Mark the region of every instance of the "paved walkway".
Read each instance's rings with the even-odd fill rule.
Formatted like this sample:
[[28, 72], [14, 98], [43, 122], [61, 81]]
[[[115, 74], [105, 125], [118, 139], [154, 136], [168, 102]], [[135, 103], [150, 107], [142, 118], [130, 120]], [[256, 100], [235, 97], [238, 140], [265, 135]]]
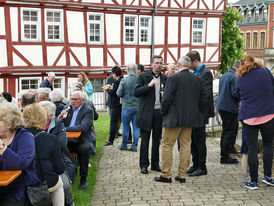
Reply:
[[[126, 151], [120, 151], [118, 148], [121, 142], [121, 137], [117, 140], [116, 138], [114, 145], [104, 149], [104, 153], [99, 162], [99, 172], [92, 202], [92, 206], [113, 206], [118, 205], [144, 206], [195, 205], [232, 205], [234, 206], [239, 205], [258, 206], [256, 205], [270, 206], [274, 206], [274, 188], [259, 182], [259, 190], [254, 191], [245, 189], [241, 180], [241, 165], [221, 165], [219, 162], [219, 139], [208, 138], [207, 142], [208, 152], [207, 163], [208, 175], [199, 177], [188, 177], [185, 184], [181, 184], [174, 180], [171, 184], [154, 182], [153, 178], [160, 175], [160, 173], [149, 170], [149, 174], [145, 175], [141, 174], [138, 164], [139, 158], [139, 149], [137, 153]], [[172, 172], [173, 177], [177, 175], [178, 159], [177, 144], [173, 151], [174, 157]], [[259, 174], [260, 181], [262, 178], [262, 174]]]

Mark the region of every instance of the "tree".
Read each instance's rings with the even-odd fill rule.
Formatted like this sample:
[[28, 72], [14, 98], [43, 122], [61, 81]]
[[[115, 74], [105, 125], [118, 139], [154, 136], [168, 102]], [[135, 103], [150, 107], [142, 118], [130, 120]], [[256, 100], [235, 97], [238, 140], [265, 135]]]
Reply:
[[218, 69], [218, 73], [224, 74], [228, 69], [228, 68], [233, 66], [235, 60], [238, 60], [243, 57], [243, 39], [241, 36], [239, 27], [235, 24], [235, 21], [238, 21], [242, 19], [242, 15], [240, 13], [236, 8], [228, 7], [226, 13], [223, 17], [222, 26], [222, 38], [221, 59], [221, 64], [219, 68]]

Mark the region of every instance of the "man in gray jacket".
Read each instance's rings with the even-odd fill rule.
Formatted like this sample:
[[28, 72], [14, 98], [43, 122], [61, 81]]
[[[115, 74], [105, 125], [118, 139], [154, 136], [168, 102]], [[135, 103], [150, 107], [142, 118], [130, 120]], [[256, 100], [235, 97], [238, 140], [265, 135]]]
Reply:
[[122, 145], [118, 148], [121, 150], [128, 150], [127, 145], [129, 133], [130, 125], [130, 121], [132, 121], [133, 133], [133, 140], [132, 147], [129, 149], [134, 152], [137, 152], [138, 140], [140, 135], [140, 131], [138, 127], [136, 125], [136, 119], [139, 106], [139, 99], [134, 96], [134, 90], [136, 86], [137, 76], [137, 70], [138, 68], [136, 64], [130, 64], [127, 66], [127, 70], [128, 76], [122, 79], [118, 88], [117, 93], [116, 91], [117, 96], [122, 98], [122, 117], [123, 131], [122, 138], [123, 136]]

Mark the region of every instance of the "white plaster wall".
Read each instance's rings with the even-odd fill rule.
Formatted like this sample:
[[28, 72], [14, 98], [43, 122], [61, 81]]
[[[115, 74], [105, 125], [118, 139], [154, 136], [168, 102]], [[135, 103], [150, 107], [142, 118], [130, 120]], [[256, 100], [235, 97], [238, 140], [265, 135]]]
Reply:
[[143, 65], [150, 64], [151, 64], [151, 60], [150, 62], [151, 57], [151, 53], [150, 51], [152, 50], [148, 49], [140, 49], [139, 54], [140, 60], [140, 64], [145, 64]]
[[[196, 1], [188, 8], [191, 9], [197, 9], [197, 1]], [[185, 5], [187, 8], [190, 4], [190, 2], [191, 4], [193, 0], [185, 0]], [[208, 1], [209, 0], [207, 0], [207, 1]]]
[[47, 62], [49, 66], [53, 65], [58, 56], [63, 48], [62, 46], [48, 46], [47, 49]]
[[181, 43], [184, 44], [189, 44], [190, 42], [190, 17], [182, 17], [181, 20]]
[[[109, 50], [111, 54], [117, 62], [119, 66], [120, 64], [121, 66], [121, 52], [120, 48], [110, 48], [107, 50]], [[107, 62], [108, 66], [112, 66], [111, 67], [115, 65], [116, 65], [108, 53], [107, 56]]]
[[87, 66], [87, 59], [86, 48], [76, 47], [71, 47], [71, 49], [74, 53], [83, 66]]
[[70, 65], [73, 66], [79, 66], [77, 62], [76, 62], [74, 58], [71, 54], [70, 52], [69, 56], [70, 60]]
[[28, 45], [26, 46], [14, 46], [27, 60], [35, 66], [41, 66], [43, 65], [42, 54], [42, 46]]
[[63, 54], [56, 65], [58, 66], [62, 66], [66, 65], [66, 57], [64, 52]]
[[164, 39], [165, 23], [165, 17], [160, 16], [156, 16], [155, 19], [155, 26], [154, 24], [155, 31], [154, 35], [155, 41], [156, 46], [158, 44], [164, 44]]
[[[206, 0], [205, 2], [207, 5], [209, 9], [213, 9], [213, 1], [209, 0]], [[215, 5], [216, 5], [216, 4], [215, 3]]]
[[90, 48], [90, 60], [91, 66], [103, 66], [103, 48]]
[[171, 44], [177, 44], [178, 42], [178, 17], [168, 17], [168, 43]]
[[[206, 61], [208, 61], [211, 57], [218, 47], [207, 47], [207, 48], [206, 52], [207, 50], [206, 55]], [[215, 55], [211, 61], [216, 61], [218, 60], [214, 60]], [[218, 53], [217, 51], [216, 56]]]
[[136, 49], [134, 48], [125, 48], [125, 65], [132, 63], [136, 63]]
[[5, 29], [5, 18], [4, 7], [0, 7], [0, 35], [5, 35], [6, 34]]
[[13, 56], [13, 65], [16, 66], [27, 66], [27, 64], [19, 57], [14, 53], [12, 54]]
[[167, 63], [173, 63], [177, 62], [178, 58], [177, 55], [178, 57], [178, 49], [176, 48], [169, 48], [170, 51], [175, 58], [175, 60], [173, 59], [169, 53], [168, 51], [167, 56]]
[[101, 3], [101, 0], [82, 0], [83, 3], [87, 2], [88, 3]]
[[181, 47], [181, 57], [186, 55], [189, 51], [189, 47]]
[[219, 18], [208, 18], [207, 27], [207, 43], [219, 43], [219, 20], [220, 22]]
[[4, 67], [7, 66], [7, 51], [6, 44], [6, 40], [0, 40], [0, 67]]
[[18, 41], [18, 9], [16, 8], [10, 8], [10, 12], [11, 18], [10, 17], [11, 25], [11, 34], [12, 40], [13, 42]]
[[2, 94], [4, 87], [4, 82], [2, 78], [0, 78], [0, 91]]
[[[216, 8], [218, 4], [219, 5], [222, 0], [215, 0], [215, 6]], [[220, 6], [218, 10], [223, 10], [224, 8], [224, 1], [221, 6]]]
[[120, 25], [121, 19], [121, 15], [111, 14], [106, 14], [105, 18], [106, 24], [106, 32], [107, 44], [120, 44], [121, 40], [121, 23]]
[[68, 38], [70, 43], [85, 43], [85, 31], [83, 18], [83, 14], [84, 13], [80, 12], [67, 11], [67, 15], [68, 33]]
[[201, 58], [201, 62], [204, 62], [204, 49], [194, 49], [199, 52]]
[[[113, 4], [115, 3], [111, 0], [104, 0], [104, 3], [107, 4]], [[120, 4], [122, 4], [122, 0], [115, 0]]]

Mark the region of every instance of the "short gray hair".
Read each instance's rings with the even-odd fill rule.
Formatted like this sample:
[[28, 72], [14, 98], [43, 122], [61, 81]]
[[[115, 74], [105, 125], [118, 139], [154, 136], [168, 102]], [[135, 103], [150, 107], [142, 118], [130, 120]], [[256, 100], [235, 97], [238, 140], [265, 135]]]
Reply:
[[128, 75], [137, 76], [137, 74], [138, 66], [136, 64], [132, 63], [130, 64], [128, 64], [126, 68], [127, 70]]
[[53, 72], [49, 72], [48, 75], [48, 77], [53, 76], [55, 77], [55, 73]]
[[178, 63], [182, 66], [186, 67], [190, 67], [191, 63], [191, 59], [187, 56], [183, 56], [179, 58], [181, 59], [178, 60]]
[[85, 100], [85, 96], [84, 92], [78, 90], [74, 90], [76, 91], [73, 91], [71, 95], [78, 94], [80, 98], [81, 98]]
[[62, 101], [63, 97], [63, 94], [61, 90], [59, 89], [55, 89], [49, 93], [49, 98], [51, 102], [53, 102]]
[[51, 91], [51, 89], [49, 88], [39, 88], [37, 91], [39, 96], [41, 94], [45, 95], [45, 98], [49, 99], [49, 94]]
[[56, 105], [53, 103], [49, 101], [41, 101], [43, 102], [39, 102], [39, 105], [43, 106], [42, 107], [46, 106], [46, 111], [48, 115], [48, 116], [52, 117], [52, 120], [55, 116], [56, 109]]
[[239, 69], [241, 64], [240, 60], [236, 60], [234, 63], [233, 67], [236, 69]]

